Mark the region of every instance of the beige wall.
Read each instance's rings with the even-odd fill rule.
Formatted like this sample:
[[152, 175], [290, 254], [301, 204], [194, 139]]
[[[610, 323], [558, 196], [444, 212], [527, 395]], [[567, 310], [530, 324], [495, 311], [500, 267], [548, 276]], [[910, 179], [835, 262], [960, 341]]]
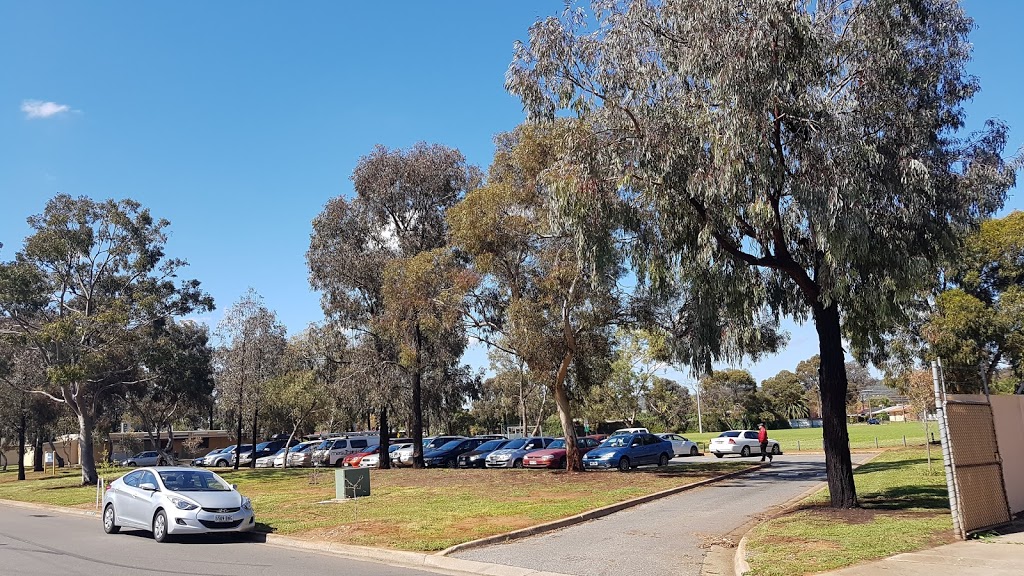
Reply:
[[991, 401], [997, 437], [1008, 501], [1013, 515], [1024, 511], [1024, 396], [1016, 395], [991, 395]]

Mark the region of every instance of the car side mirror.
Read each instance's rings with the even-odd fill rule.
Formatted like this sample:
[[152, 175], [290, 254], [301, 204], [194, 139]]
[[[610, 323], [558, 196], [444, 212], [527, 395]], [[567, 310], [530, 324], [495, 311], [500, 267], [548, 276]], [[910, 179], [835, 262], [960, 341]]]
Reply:
[[139, 488], [145, 491], [155, 492], [157, 489], [156, 485], [152, 483], [147, 482], [139, 485]]
[[631, 447], [639, 447], [641, 444], [639, 442], [636, 442], [632, 443]]
[[232, 484], [231, 487], [232, 489], [237, 491], [237, 484]]

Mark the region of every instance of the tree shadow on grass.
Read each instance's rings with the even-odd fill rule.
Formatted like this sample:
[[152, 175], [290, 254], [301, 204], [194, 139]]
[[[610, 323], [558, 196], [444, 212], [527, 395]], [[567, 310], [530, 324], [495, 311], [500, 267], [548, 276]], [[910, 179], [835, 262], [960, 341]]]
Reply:
[[[877, 472], [881, 472], [909, 467], [920, 464], [927, 464], [927, 458], [893, 461], [877, 462], [870, 462], [863, 464], [856, 468], [855, 474], [863, 474]], [[941, 457], [937, 459], [937, 465], [941, 467], [942, 463]], [[932, 462], [936, 461], [935, 457]]]
[[911, 485], [891, 488], [879, 493], [875, 493], [857, 498], [862, 508], [885, 510], [926, 509], [936, 510], [949, 509], [949, 503], [948, 494], [945, 488], [929, 486], [919, 486]]

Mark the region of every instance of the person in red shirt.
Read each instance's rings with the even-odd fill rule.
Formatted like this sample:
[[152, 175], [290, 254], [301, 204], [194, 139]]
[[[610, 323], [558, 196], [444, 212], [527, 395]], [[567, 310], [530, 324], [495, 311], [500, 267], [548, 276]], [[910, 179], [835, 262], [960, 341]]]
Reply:
[[758, 436], [761, 452], [761, 462], [764, 462], [766, 457], [770, 463], [772, 460], [772, 455], [770, 451], [768, 451], [768, 434], [764, 423], [760, 423], [759, 426]]

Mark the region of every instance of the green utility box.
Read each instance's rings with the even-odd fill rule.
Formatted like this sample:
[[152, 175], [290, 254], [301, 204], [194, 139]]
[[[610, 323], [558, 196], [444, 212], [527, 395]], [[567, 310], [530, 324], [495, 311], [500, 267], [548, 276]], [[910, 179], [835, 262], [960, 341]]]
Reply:
[[341, 499], [362, 497], [370, 495], [370, 468], [343, 468], [335, 470], [336, 480], [336, 499], [341, 500]]

